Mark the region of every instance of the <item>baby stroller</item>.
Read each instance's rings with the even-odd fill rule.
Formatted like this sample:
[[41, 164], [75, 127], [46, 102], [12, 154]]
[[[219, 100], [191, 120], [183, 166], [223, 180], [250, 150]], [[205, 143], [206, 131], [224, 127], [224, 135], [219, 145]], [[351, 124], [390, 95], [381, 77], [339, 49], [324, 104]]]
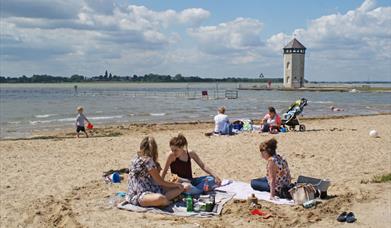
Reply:
[[299, 131], [305, 131], [305, 125], [299, 123], [298, 116], [300, 114], [301, 114], [304, 108], [307, 104], [307, 99], [303, 98], [301, 98], [292, 104], [289, 108], [282, 116], [282, 126], [286, 127], [288, 125], [290, 130], [295, 130], [295, 128], [298, 124], [299, 126]]

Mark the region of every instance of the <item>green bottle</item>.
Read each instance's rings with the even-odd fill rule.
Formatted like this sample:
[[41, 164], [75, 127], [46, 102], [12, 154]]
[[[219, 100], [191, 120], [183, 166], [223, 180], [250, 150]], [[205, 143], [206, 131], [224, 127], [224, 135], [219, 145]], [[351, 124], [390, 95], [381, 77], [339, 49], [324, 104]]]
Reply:
[[189, 193], [186, 198], [186, 204], [187, 212], [192, 212], [193, 210], [193, 199], [191, 195]]

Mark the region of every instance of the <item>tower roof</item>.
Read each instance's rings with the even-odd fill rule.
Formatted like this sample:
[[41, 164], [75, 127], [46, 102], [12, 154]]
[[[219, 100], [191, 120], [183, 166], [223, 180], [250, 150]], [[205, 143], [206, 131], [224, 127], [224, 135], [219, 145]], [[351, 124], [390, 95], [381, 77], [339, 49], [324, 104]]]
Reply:
[[284, 48], [285, 49], [292, 49], [290, 48], [299, 49], [306, 49], [305, 46], [304, 46], [295, 38], [289, 42]]

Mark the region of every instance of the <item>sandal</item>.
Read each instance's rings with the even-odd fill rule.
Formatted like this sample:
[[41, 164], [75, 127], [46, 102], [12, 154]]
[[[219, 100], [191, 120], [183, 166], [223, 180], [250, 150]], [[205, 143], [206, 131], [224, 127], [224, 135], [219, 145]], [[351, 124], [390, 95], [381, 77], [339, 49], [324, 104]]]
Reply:
[[349, 223], [354, 223], [356, 220], [355, 216], [353, 212], [349, 212], [346, 217], [346, 222]]
[[341, 222], [345, 222], [347, 218], [347, 212], [345, 212], [341, 213], [337, 218], [337, 221]]

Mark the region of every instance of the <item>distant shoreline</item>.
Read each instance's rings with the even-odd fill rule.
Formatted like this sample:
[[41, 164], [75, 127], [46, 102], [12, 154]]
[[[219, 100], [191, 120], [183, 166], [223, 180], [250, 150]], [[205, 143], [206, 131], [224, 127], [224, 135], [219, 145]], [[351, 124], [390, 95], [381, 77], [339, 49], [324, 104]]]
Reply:
[[[88, 84], [89, 83], [94, 84], [107, 83], [130, 84], [144, 84], [161, 83], [165, 84], [172, 83], [178, 83], [182, 84], [189, 83], [217, 83], [215, 82], [222, 83], [267, 83], [267, 81], [255, 81], [258, 79], [253, 79], [254, 81], [245, 81], [247, 80], [241, 81], [164, 81], [160, 82], [148, 81], [84, 81], [76, 82], [78, 81], [72, 82], [0, 82], [0, 84], [67, 84], [84, 83]], [[317, 82], [319, 81], [310, 81], [305, 84], [353, 84], [351, 85], [358, 84], [391, 84], [391, 81], [345, 81], [337, 82], [333, 81], [329, 82], [325, 81]], [[273, 82], [276, 83], [283, 83], [281, 82]]]
[[[231, 77], [217, 78], [211, 77], [189, 76], [183, 76], [179, 74], [174, 75], [176, 76], [157, 74], [152, 73], [143, 75], [123, 76], [114, 75], [110, 74], [106, 71], [104, 75], [94, 76], [86, 76], [75, 74], [69, 77], [48, 75], [44, 74], [39, 75], [35, 74], [30, 77], [24, 75], [19, 77], [10, 77], [0, 76], [0, 84], [3, 83], [67, 83], [106, 82], [129, 83], [191, 83], [193, 82], [198, 83], [207, 82], [218, 83], [283, 83], [283, 77], [264, 77], [262, 73], [259, 77]], [[333, 81], [328, 82], [326, 81], [314, 81], [304, 80], [306, 84], [391, 84], [391, 81], [343, 81], [339, 82]]]

